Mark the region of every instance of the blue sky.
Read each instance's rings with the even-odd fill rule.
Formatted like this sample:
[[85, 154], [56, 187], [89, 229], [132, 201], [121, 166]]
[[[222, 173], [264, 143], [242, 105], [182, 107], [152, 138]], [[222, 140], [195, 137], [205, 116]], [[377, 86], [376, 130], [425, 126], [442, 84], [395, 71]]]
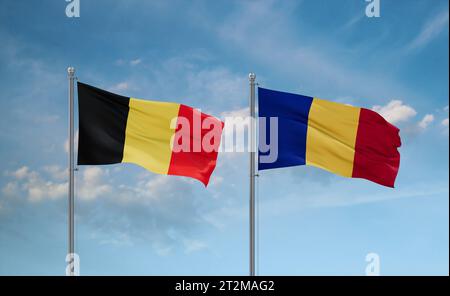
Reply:
[[[78, 80], [128, 96], [184, 103], [220, 117], [230, 114], [247, 114], [248, 72], [254, 71], [261, 86], [375, 109], [402, 130], [401, 165], [395, 189], [385, 188], [364, 180], [342, 178], [312, 167], [303, 166], [262, 172], [258, 182], [259, 234], [258, 274], [265, 275], [364, 275], [366, 253], [375, 252], [380, 256], [381, 275], [449, 274], [449, 248], [449, 126], [448, 1], [444, 0], [381, 0], [381, 18], [366, 18], [364, 0], [242, 1], [129, 1], [81, 0], [81, 18], [66, 18], [64, 0], [24, 1], [0, 0], [0, 11], [0, 113], [0, 275], [64, 275], [67, 244], [66, 190], [67, 90], [66, 68], [70, 65], [76, 67]], [[244, 275], [248, 273], [248, 209], [247, 156], [242, 153], [222, 153], [207, 190], [200, 182], [180, 177], [158, 176], [133, 165], [80, 167], [76, 177], [76, 248], [81, 260], [81, 275], [148, 275]]]

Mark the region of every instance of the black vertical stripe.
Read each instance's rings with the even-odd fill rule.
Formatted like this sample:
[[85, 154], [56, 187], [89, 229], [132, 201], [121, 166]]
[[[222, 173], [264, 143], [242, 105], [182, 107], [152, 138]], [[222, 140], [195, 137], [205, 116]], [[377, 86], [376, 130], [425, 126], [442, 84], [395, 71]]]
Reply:
[[119, 163], [122, 161], [125, 141], [125, 132], [129, 108], [129, 102], [130, 98], [114, 94], [80, 82], [77, 83], [78, 91], [79, 121], [78, 165], [91, 165]]

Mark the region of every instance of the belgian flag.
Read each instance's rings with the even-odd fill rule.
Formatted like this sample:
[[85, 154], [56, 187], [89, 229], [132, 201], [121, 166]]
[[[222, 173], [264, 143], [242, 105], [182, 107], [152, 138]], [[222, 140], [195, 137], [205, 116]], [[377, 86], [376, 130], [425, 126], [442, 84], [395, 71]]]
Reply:
[[144, 100], [119, 95], [79, 82], [78, 83], [79, 128], [78, 165], [102, 165], [120, 163], [133, 163], [141, 166], [150, 171], [161, 174], [185, 176], [194, 178], [202, 182], [206, 186], [215, 167], [224, 123], [218, 119], [185, 105], [176, 103]]

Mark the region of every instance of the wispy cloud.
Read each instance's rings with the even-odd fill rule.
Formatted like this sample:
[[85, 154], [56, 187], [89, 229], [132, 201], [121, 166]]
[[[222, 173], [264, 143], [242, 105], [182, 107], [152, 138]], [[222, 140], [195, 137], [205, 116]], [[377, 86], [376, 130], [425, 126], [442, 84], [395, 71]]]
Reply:
[[105, 182], [104, 178], [107, 178], [108, 170], [104, 170], [97, 166], [91, 166], [93, 167], [88, 167], [83, 170], [81, 176], [80, 185], [76, 187], [78, 189], [76, 193], [79, 194], [80, 198], [86, 200], [93, 200], [111, 192], [113, 188], [109, 183]]
[[448, 117], [441, 120], [440, 125], [441, 128], [443, 133], [444, 134], [448, 136], [449, 134], [449, 119]]
[[426, 197], [444, 194], [448, 194], [448, 184], [433, 184], [433, 187], [429, 184], [417, 184], [413, 187], [389, 192], [385, 191], [377, 193], [360, 193], [350, 194], [346, 193], [342, 194], [340, 193], [339, 184], [334, 183], [333, 186], [335, 189], [332, 194], [323, 193], [304, 195], [300, 203], [297, 195], [286, 196], [279, 199], [269, 200], [266, 204], [262, 206], [268, 215], [278, 215], [307, 208], [340, 207], [346, 207], [371, 203], [386, 202], [399, 199], [421, 197]]
[[43, 167], [43, 171], [49, 174], [53, 179], [58, 180], [63, 180], [67, 179], [68, 175], [68, 171], [67, 168], [64, 168], [57, 165], [49, 165]]
[[[411, 186], [402, 186], [394, 190], [386, 188], [378, 188], [377, 185], [367, 186], [366, 181], [356, 180], [352, 180], [353, 184], [349, 187], [349, 179], [341, 179], [338, 181], [334, 180], [326, 185], [326, 192], [322, 190], [324, 185], [318, 183], [314, 187], [314, 183], [310, 182], [301, 193], [285, 191], [282, 187], [275, 191], [270, 191], [269, 186], [265, 186], [265, 191], [260, 200], [258, 200], [260, 210], [258, 214], [267, 219], [297, 214], [302, 211], [314, 208], [322, 208], [351, 207], [359, 205], [394, 201], [399, 199], [426, 198], [439, 195], [448, 194], [448, 183], [444, 182], [434, 184], [424, 183]], [[215, 211], [205, 214], [211, 223], [216, 223], [218, 228], [226, 227], [247, 219], [247, 208], [240, 205], [238, 206], [225, 206]], [[266, 176], [261, 177], [267, 180], [263, 182], [274, 182]]]
[[129, 89], [129, 83], [127, 82], [119, 82], [108, 89], [112, 92], [118, 92], [125, 91]]
[[133, 91], [138, 98], [180, 102], [198, 108], [207, 113], [214, 114], [217, 110], [221, 110], [240, 107], [246, 104], [247, 100], [247, 89], [248, 81], [245, 73], [235, 73], [225, 66], [217, 65], [212, 66], [204, 61], [208, 58], [209, 53], [202, 51], [194, 51], [188, 53], [159, 60], [150, 64], [145, 62], [146, 58], [143, 58], [139, 68], [132, 72], [127, 79], [108, 88], [110, 91], [119, 93], [126, 91], [128, 96]]
[[365, 17], [366, 17], [364, 13], [360, 13], [351, 18], [343, 25], [342, 30], [347, 30], [351, 29], [356, 25]]
[[135, 66], [141, 64], [142, 60], [138, 58], [138, 59], [131, 60], [130, 63], [131, 66]]
[[44, 200], [51, 200], [58, 199], [67, 193], [67, 183], [65, 182], [61, 183], [48, 180], [36, 171], [30, 170], [27, 166], [23, 166], [14, 171], [5, 174], [14, 178], [3, 187], [3, 193], [9, 196], [16, 196], [24, 192], [30, 202], [38, 202]]
[[420, 32], [410, 43], [407, 48], [411, 50], [421, 48], [425, 46], [435, 39], [442, 32], [448, 27], [449, 19], [449, 14], [448, 10], [443, 11], [436, 15], [426, 23], [425, 23]]
[[136, 66], [142, 63], [142, 59], [141, 58], [137, 58], [135, 59], [128, 60], [126, 59], [120, 59], [116, 60], [115, 64], [118, 66]]
[[[344, 93], [345, 95], [361, 97], [376, 97], [380, 98], [396, 95], [408, 95], [406, 89], [391, 79], [386, 79], [385, 72], [368, 71], [366, 67], [359, 66], [356, 56], [343, 56], [336, 60], [336, 51], [342, 49], [342, 45], [314, 37], [314, 34], [307, 34], [294, 18], [292, 13], [300, 3], [294, 1], [290, 2], [264, 1], [260, 2], [246, 1], [240, 1], [237, 10], [227, 17], [219, 26], [216, 33], [222, 40], [225, 47], [230, 47], [234, 50], [238, 50], [240, 55], [245, 55], [251, 64], [253, 63], [264, 69], [270, 69], [270, 73], [284, 76], [291, 83], [297, 84], [304, 91], [311, 89], [315, 91], [320, 90], [340, 96]], [[264, 77], [259, 76], [260, 83], [265, 83]], [[318, 92], [312, 95], [323, 95]], [[356, 17], [354, 22], [358, 22]]]
[[422, 129], [426, 129], [434, 120], [435, 119], [433, 114], [426, 114], [423, 118], [418, 124], [418, 126]]
[[446, 117], [443, 119], [442, 119], [440, 123], [443, 128], [444, 128], [444, 132], [448, 134], [449, 128], [449, 113], [448, 115], [449, 110], [449, 106], [448, 105], [443, 108], [443, 112], [444, 111]]
[[201, 251], [207, 248], [209, 246], [204, 242], [199, 240], [193, 239], [185, 239], [183, 242], [183, 243], [185, 247], [185, 251], [187, 254], [195, 252]]
[[[4, 174], [12, 179], [2, 188], [2, 192], [8, 196], [20, 197], [25, 195], [30, 202], [43, 202], [49, 200], [57, 200], [67, 195], [68, 190], [67, 173], [67, 169], [56, 165], [48, 165], [39, 170], [32, 170], [27, 166], [23, 166], [11, 172], [7, 172]], [[100, 197], [107, 193], [111, 192], [112, 188], [109, 182], [105, 182], [105, 178], [108, 174], [108, 170], [104, 170], [99, 167], [87, 167], [81, 171], [80, 178], [76, 180], [76, 193], [79, 200], [84, 200], [89, 201]]]
[[[97, 239], [101, 244], [130, 245], [137, 240], [145, 240], [151, 243], [156, 253], [162, 255], [166, 255], [172, 251], [175, 246], [182, 246], [187, 254], [203, 250], [208, 247], [206, 243], [192, 236], [195, 228], [215, 227], [202, 216], [210, 211], [205, 203], [211, 202], [211, 198], [199, 197], [194, 194], [191, 180], [170, 176], [154, 175], [147, 172], [139, 176], [134, 175], [134, 181], [123, 183], [123, 172], [118, 172], [121, 182], [114, 182], [114, 170], [97, 166], [89, 166], [80, 168], [76, 175], [75, 186], [75, 192], [77, 200], [77, 214], [80, 220], [91, 226], [93, 238]], [[40, 169], [34, 170], [25, 165], [14, 170], [5, 172], [4, 176], [9, 179], [1, 189], [2, 195], [8, 197], [6, 201], [18, 201], [27, 202], [32, 205], [58, 201], [67, 196], [68, 188], [66, 169], [56, 165], [49, 165]], [[11, 202], [4, 207], [14, 206]], [[220, 202], [214, 202], [216, 208]]]
[[[74, 146], [75, 154], [77, 154], [78, 148], [79, 135], [79, 131], [80, 130], [76, 129], [74, 135]], [[64, 150], [67, 154], [69, 151], [69, 136], [64, 142]]]

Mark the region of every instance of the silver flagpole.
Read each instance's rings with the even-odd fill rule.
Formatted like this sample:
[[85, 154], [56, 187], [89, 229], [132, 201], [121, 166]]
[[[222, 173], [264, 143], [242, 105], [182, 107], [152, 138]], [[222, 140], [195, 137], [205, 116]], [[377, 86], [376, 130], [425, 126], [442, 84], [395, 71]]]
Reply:
[[75, 275], [74, 270], [74, 255], [75, 251], [74, 244], [74, 92], [75, 68], [71, 67], [68, 67], [67, 72], [68, 72], [69, 88], [69, 178], [68, 201], [69, 206], [68, 209], [68, 253], [70, 260], [69, 264], [70, 268], [69, 275], [71, 276]]
[[249, 73], [250, 91], [250, 114], [251, 118], [250, 127], [250, 190], [249, 219], [250, 217], [250, 276], [255, 276], [255, 141], [255, 100], [255, 83], [256, 75], [253, 73]]

